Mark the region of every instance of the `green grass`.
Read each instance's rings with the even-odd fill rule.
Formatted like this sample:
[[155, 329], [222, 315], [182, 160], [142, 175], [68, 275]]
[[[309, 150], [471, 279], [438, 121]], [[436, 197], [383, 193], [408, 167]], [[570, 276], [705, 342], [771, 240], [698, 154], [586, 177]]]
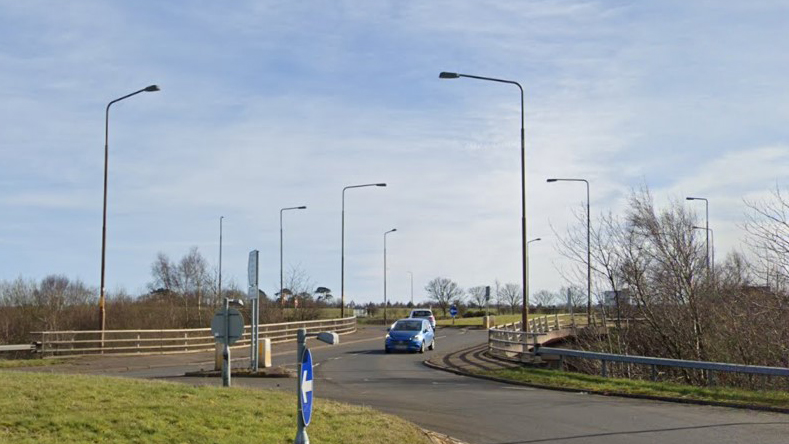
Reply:
[[[173, 383], [90, 376], [81, 376], [3, 371], [0, 375], [0, 443], [44, 444], [65, 442], [84, 443], [291, 443], [296, 433], [296, 393], [216, 387], [196, 387]], [[315, 403], [312, 422], [308, 429], [311, 441], [322, 443], [404, 443], [429, 444], [429, 440], [420, 429], [404, 420], [363, 407], [352, 406], [318, 398]]]
[[[454, 326], [483, 326], [483, 318], [479, 317], [461, 318], [459, 317], [455, 319]], [[496, 325], [501, 325], [519, 321], [521, 320], [522, 316], [521, 314], [510, 314], [506, 315], [494, 315]], [[437, 320], [437, 325], [442, 326], [453, 326], [452, 319], [441, 319]], [[530, 319], [536, 316], [543, 316], [541, 315], [530, 315]]]
[[12, 360], [0, 359], [0, 369], [8, 368], [31, 367], [35, 367], [55, 365], [65, 362], [65, 360], [61, 359], [18, 359]]
[[514, 368], [491, 371], [481, 371], [476, 373], [517, 381], [549, 386], [576, 389], [585, 391], [596, 392], [644, 395], [710, 401], [724, 402], [738, 404], [789, 408], [789, 392], [779, 391], [757, 391], [720, 387], [698, 387], [680, 384], [635, 380], [619, 378], [605, 378], [598, 376], [552, 370], [525, 368]]

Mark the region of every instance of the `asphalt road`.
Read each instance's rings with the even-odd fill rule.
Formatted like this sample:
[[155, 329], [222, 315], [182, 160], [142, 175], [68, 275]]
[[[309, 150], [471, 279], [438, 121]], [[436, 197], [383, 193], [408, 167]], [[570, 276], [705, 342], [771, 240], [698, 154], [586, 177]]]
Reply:
[[[789, 415], [724, 408], [609, 397], [520, 387], [460, 376], [427, 368], [421, 363], [431, 355], [482, 343], [486, 340], [486, 331], [440, 328], [437, 334], [437, 351], [420, 354], [383, 354], [383, 328], [377, 327], [343, 339], [345, 343], [334, 347], [313, 345], [316, 403], [325, 398], [368, 406], [403, 417], [424, 427], [476, 444], [569, 443], [789, 443]], [[193, 384], [221, 385], [219, 378], [195, 378], [179, 376], [199, 365], [182, 363], [151, 368], [85, 368], [83, 372], [112, 374], [131, 377], [160, 378]], [[237, 378], [232, 379], [235, 386], [289, 390], [295, 394], [295, 380], [276, 378]], [[273, 364], [291, 366], [296, 363], [293, 345], [277, 348]]]

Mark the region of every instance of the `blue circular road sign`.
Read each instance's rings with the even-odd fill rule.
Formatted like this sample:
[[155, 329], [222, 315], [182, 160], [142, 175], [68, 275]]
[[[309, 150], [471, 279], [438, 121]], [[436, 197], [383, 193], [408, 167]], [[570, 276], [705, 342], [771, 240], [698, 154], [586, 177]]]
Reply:
[[312, 359], [310, 351], [305, 347], [301, 361], [301, 365], [299, 375], [300, 386], [299, 401], [301, 408], [303, 422], [306, 427], [310, 423], [313, 401], [313, 370]]
[[454, 317], [458, 314], [458, 310], [456, 306], [451, 306], [449, 310], [451, 316]]

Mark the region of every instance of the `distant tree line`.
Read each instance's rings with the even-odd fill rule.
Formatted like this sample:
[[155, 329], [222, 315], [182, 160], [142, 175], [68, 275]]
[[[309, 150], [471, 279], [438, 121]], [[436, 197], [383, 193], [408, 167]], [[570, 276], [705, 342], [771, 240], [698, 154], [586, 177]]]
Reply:
[[[178, 260], [171, 260], [165, 253], [159, 253], [151, 266], [151, 279], [144, 294], [134, 296], [123, 290], [107, 292], [106, 325], [108, 329], [170, 329], [207, 327], [215, 311], [222, 306], [222, 297], [247, 299], [247, 294], [233, 281], [223, 281], [221, 297], [218, 291], [218, 274], [195, 247]], [[21, 278], [11, 281], [0, 281], [0, 343], [26, 343], [36, 339], [30, 332], [60, 330], [97, 330], [99, 326], [98, 289], [61, 275], [49, 275], [39, 281]], [[259, 296], [261, 303], [260, 319], [262, 323], [318, 319], [321, 309], [334, 306], [335, 300], [329, 288], [314, 285], [305, 272], [297, 267], [286, 273], [285, 289], [270, 296], [262, 292]], [[242, 308], [246, 321], [250, 319], [248, 306]]]

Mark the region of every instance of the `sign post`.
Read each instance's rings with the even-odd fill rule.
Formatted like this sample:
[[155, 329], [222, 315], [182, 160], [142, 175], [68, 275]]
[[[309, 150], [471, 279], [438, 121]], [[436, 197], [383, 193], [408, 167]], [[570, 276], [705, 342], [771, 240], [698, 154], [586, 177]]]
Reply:
[[455, 317], [457, 316], [458, 312], [458, 310], [456, 306], [454, 305], [452, 305], [449, 311], [452, 318], [452, 323], [454, 326], [455, 322]]
[[486, 312], [486, 316], [489, 316], [489, 303], [491, 294], [490, 293], [491, 287], [486, 285], [485, 290], [485, 294]]
[[231, 385], [230, 345], [239, 340], [243, 334], [244, 324], [242, 315], [238, 310], [229, 308], [230, 299], [224, 298], [224, 309], [216, 313], [211, 323], [211, 330], [216, 342], [223, 343], [222, 359], [222, 374], [223, 386], [228, 387]]
[[[306, 340], [308, 335], [306, 328], [300, 328], [297, 332], [297, 367], [298, 371], [297, 380], [298, 413], [297, 414], [297, 434], [295, 440], [295, 444], [309, 444], [309, 438], [306, 431], [306, 427], [310, 424], [314, 397], [313, 392], [314, 388], [313, 365], [311, 354], [309, 350], [306, 346]], [[339, 336], [333, 332], [323, 332], [308, 334], [330, 345], [339, 344]]]
[[253, 372], [257, 372], [259, 365], [258, 360], [259, 326], [259, 301], [258, 268], [259, 250], [253, 250], [249, 253], [248, 268], [248, 297], [251, 301], [251, 342], [250, 367]]

